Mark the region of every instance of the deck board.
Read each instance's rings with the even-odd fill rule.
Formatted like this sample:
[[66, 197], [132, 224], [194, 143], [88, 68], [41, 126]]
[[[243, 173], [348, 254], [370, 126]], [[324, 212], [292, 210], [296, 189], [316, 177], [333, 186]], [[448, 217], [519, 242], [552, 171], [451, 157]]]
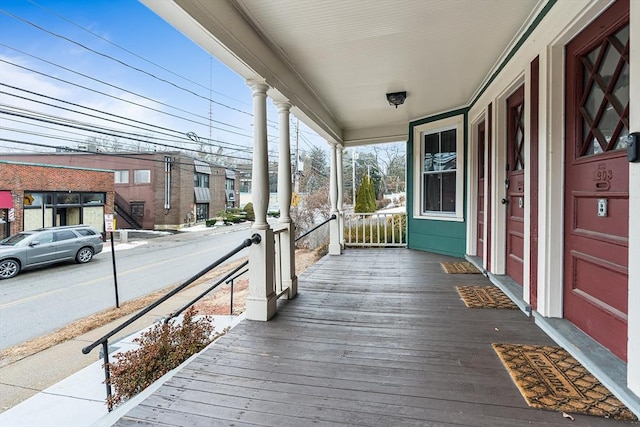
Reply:
[[[481, 274], [445, 274], [439, 263], [452, 258], [405, 249], [350, 249], [340, 256], [325, 257], [299, 277], [299, 295], [293, 301], [279, 301], [277, 315], [269, 322], [244, 321], [186, 365], [149, 397], [122, 417], [116, 426], [139, 425], [222, 425], [303, 426], [309, 425], [426, 426], [460, 425], [477, 426], [509, 426], [527, 424], [545, 426], [568, 425], [560, 413], [529, 408], [491, 347], [492, 342], [509, 342], [554, 345], [553, 341], [519, 310], [487, 310], [466, 308], [455, 289], [455, 285], [490, 284]], [[594, 417], [575, 415], [572, 426], [609, 426], [630, 424]]]

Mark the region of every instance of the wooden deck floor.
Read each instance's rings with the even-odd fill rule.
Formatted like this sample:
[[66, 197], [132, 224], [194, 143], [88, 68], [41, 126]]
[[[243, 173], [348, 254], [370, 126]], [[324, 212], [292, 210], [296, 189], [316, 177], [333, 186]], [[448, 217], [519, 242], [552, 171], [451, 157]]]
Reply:
[[475, 426], [557, 425], [568, 426], [608, 426], [629, 424], [595, 417], [575, 415], [575, 422], [564, 419], [561, 413], [529, 408], [491, 347], [492, 342], [554, 344], [551, 340], [519, 310], [487, 310], [466, 308], [454, 288], [459, 284], [490, 284], [481, 274], [444, 274], [439, 263], [450, 258], [406, 249], [350, 249], [341, 256], [325, 257], [299, 278], [299, 296], [291, 301], [281, 301], [277, 316], [270, 322], [244, 321], [182, 369], [152, 395], [120, 419], [116, 425], [240, 426], [245, 425], [280, 426], [335, 425], [400, 426], [462, 425]]

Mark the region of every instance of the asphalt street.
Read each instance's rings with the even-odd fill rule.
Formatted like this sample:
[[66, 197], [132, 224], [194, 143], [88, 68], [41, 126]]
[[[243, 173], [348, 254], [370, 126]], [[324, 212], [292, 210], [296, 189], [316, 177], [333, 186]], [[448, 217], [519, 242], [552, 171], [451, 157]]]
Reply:
[[[69, 323], [115, 306], [115, 289], [112, 259], [109, 240], [104, 244], [107, 249], [86, 264], [65, 263], [45, 268], [21, 272], [16, 278], [0, 281], [0, 350], [55, 331]], [[128, 250], [115, 250], [119, 302], [123, 303], [171, 285], [181, 283], [237, 246], [249, 235], [249, 224], [173, 234], [131, 242]], [[246, 255], [245, 250], [234, 258]]]

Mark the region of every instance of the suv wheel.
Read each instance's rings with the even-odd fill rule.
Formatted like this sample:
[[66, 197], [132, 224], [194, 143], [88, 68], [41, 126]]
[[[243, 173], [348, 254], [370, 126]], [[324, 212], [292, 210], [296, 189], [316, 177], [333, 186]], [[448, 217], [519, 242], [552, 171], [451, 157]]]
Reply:
[[0, 261], [0, 280], [12, 278], [18, 274], [20, 270], [20, 265], [17, 261], [10, 259]]
[[82, 247], [78, 252], [76, 256], [76, 262], [79, 263], [86, 263], [90, 261], [92, 259], [93, 255], [93, 251], [91, 248], [87, 247]]

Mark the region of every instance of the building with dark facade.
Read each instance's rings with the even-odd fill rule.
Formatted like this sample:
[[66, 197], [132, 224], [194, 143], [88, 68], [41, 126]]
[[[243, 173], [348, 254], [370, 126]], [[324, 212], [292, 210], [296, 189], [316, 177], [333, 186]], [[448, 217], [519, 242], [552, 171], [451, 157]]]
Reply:
[[91, 225], [100, 231], [104, 231], [104, 215], [114, 213], [114, 174], [111, 170], [42, 164], [41, 163], [0, 160], [0, 239], [20, 231], [52, 226], [84, 224]]
[[216, 216], [217, 212], [238, 206], [239, 196], [239, 181], [234, 170], [187, 156], [178, 152], [119, 153], [71, 152], [56, 152], [52, 153], [6, 154], [0, 155], [1, 159], [85, 168], [95, 168], [111, 170], [114, 187], [114, 207], [118, 228], [151, 229], [175, 229], [194, 224]]

